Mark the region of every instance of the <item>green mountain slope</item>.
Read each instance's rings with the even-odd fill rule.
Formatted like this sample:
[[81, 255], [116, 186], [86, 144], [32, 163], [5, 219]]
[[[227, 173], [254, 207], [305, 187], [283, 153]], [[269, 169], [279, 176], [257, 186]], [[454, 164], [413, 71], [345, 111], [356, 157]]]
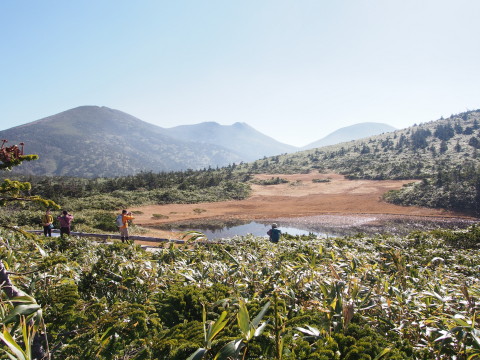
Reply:
[[172, 138], [166, 134], [163, 128], [142, 121], [121, 111], [95, 106], [83, 106], [24, 125], [1, 131], [0, 138], [7, 139], [12, 143], [24, 142], [26, 147], [25, 152], [38, 154], [41, 159], [21, 167], [23, 173], [46, 175], [60, 175], [84, 177], [93, 177], [130, 175], [143, 171], [164, 171], [205, 168], [211, 166], [221, 166], [244, 160], [236, 154], [222, 147], [213, 145], [201, 146], [195, 143]]

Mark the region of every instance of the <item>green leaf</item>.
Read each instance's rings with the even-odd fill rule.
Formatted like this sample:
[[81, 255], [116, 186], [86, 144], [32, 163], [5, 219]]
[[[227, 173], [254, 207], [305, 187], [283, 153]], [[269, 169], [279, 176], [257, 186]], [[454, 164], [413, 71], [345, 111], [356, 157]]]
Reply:
[[239, 311], [237, 315], [238, 323], [240, 329], [244, 337], [247, 341], [251, 339], [250, 332], [250, 319], [248, 311], [245, 304], [242, 300], [240, 300], [239, 305]]
[[226, 311], [223, 311], [219, 318], [218, 318], [214, 324], [209, 327], [207, 334], [207, 341], [208, 347], [214, 338], [226, 325], [228, 321], [229, 320], [225, 320], [227, 313]]
[[428, 292], [428, 291], [423, 293], [425, 294], [425, 295], [437, 298], [440, 302], [445, 303], [446, 300], [439, 294], [434, 291]]
[[324, 296], [324, 297], [328, 297], [328, 291], [327, 287], [323, 284], [319, 284], [319, 286]]
[[40, 253], [42, 257], [47, 257], [48, 255], [36, 242], [35, 245]]
[[263, 324], [256, 328], [254, 335], [255, 337], [260, 336], [263, 332], [268, 322], [267, 321], [263, 323]]
[[35, 299], [32, 297], [28, 295], [22, 295], [24, 296], [19, 296], [11, 298], [10, 300], [15, 303], [20, 303], [33, 304], [37, 304]]
[[198, 360], [202, 359], [205, 354], [206, 354], [207, 350], [204, 348], [199, 348], [191, 355], [186, 359], [189, 360]]
[[392, 348], [387, 348], [389, 347], [385, 348], [384, 348], [381, 353], [380, 353], [372, 360], [378, 360], [392, 350], [390, 349]]
[[[15, 357], [14, 358], [18, 360], [28, 360], [29, 358], [21, 348], [15, 341], [5, 327], [4, 328], [3, 333], [0, 333], [0, 338], [11, 351]], [[12, 358], [10, 355], [8, 357]]]
[[236, 258], [227, 251], [224, 249], [222, 249], [230, 258], [238, 267], [240, 264]]
[[468, 327], [466, 328], [473, 327], [469, 324], [464, 320], [460, 318], [456, 317], [452, 317], [455, 322], [460, 326], [463, 327]]
[[214, 359], [215, 360], [229, 360], [236, 359], [244, 345], [242, 339], [238, 339], [232, 341], [228, 343], [223, 347], [221, 349], [217, 354]]
[[109, 327], [102, 335], [100, 339], [100, 341], [102, 341], [109, 338], [114, 332], [114, 328], [113, 327]]
[[41, 306], [37, 304], [30, 304], [26, 305], [18, 305], [4, 318], [2, 322], [5, 324], [7, 324], [11, 322], [17, 321], [17, 316], [21, 316], [22, 315], [27, 316], [35, 312], [41, 308]]
[[256, 329], [263, 318], [271, 303], [269, 300], [263, 307], [261, 311], [257, 314], [257, 316], [253, 319], [252, 324]]
[[317, 329], [308, 325], [307, 324], [307, 328], [300, 327], [296, 327], [296, 329], [304, 334], [311, 336], [315, 336], [316, 337], [320, 336], [320, 331]]

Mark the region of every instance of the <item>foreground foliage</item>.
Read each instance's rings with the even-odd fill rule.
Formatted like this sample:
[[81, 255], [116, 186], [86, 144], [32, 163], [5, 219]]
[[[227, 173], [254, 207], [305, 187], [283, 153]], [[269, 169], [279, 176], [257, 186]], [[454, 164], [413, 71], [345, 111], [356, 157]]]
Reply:
[[[463, 231], [439, 230], [427, 233], [414, 233], [404, 238], [386, 236], [368, 237], [361, 236], [325, 239], [286, 236], [283, 242], [275, 246], [262, 238], [246, 237], [236, 238], [221, 244], [198, 244], [189, 248], [165, 247], [154, 253], [120, 243], [100, 244], [78, 238], [30, 238], [5, 230], [1, 232], [0, 258], [11, 273], [12, 281], [41, 305], [52, 358], [65, 359], [360, 359], [472, 359], [480, 356], [479, 310], [480, 280], [479, 229], [475, 227]], [[7, 315], [21, 305], [4, 298], [1, 306], [5, 337], [9, 330]], [[11, 330], [12, 341], [22, 344], [22, 334]]]

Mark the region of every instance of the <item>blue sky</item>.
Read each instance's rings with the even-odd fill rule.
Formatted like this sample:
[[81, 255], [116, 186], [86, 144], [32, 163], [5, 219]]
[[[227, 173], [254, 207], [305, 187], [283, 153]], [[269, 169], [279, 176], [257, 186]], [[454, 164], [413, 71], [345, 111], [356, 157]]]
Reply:
[[342, 127], [366, 121], [382, 122], [401, 128], [480, 107], [480, 1], [474, 0], [241, 0], [177, 0], [173, 1], [151, 0], [77, 0], [2, 0], [0, 4], [0, 68], [2, 73], [0, 91], [0, 130], [26, 123], [82, 105], [105, 106], [123, 111], [151, 123], [164, 127], [212, 121], [227, 125], [242, 121], [284, 143], [301, 146], [317, 140]]

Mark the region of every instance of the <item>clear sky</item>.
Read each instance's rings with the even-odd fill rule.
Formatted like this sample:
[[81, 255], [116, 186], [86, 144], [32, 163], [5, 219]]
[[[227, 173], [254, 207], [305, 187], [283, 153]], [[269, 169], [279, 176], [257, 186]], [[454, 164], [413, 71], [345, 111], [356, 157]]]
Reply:
[[212, 121], [227, 125], [242, 121], [284, 143], [302, 146], [319, 139], [342, 127], [362, 122], [382, 122], [401, 128], [480, 107], [480, 0], [171, 0], [0, 0], [0, 130], [26, 123], [82, 105], [105, 106], [123, 111], [151, 123], [164, 127]]

